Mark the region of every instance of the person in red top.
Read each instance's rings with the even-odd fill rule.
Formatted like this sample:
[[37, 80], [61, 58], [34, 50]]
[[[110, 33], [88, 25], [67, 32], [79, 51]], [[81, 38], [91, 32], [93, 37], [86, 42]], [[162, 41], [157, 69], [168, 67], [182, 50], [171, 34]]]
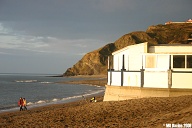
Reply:
[[18, 102], [18, 104], [20, 107], [20, 111], [23, 111], [23, 98], [21, 97]]

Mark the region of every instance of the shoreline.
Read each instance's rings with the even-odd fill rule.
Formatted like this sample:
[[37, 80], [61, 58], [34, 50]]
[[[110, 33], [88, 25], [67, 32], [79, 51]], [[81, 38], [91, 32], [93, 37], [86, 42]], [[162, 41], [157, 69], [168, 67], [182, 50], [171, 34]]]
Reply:
[[99, 101], [98, 102], [92, 103], [82, 100], [74, 102], [62, 104], [51, 105], [43, 107], [34, 108], [26, 111], [19, 111], [3, 113], [0, 114], [0, 127], [53, 127], [62, 127], [67, 128], [76, 127], [80, 128], [89, 127], [110, 127], [114, 128], [119, 127], [119, 128], [130, 127], [155, 127], [160, 128], [165, 127], [166, 124], [179, 124], [183, 125], [185, 124], [192, 125], [192, 96], [168, 97], [158, 97], [136, 99], [121, 101], [117, 101], [103, 102], [103, 96], [99, 96], [95, 98]]
[[[64, 100], [61, 100], [63, 99], [53, 102], [49, 102], [45, 103], [47, 102], [44, 103], [31, 105], [27, 105], [27, 109], [29, 110], [43, 107], [55, 105], [59, 105], [71, 103], [76, 102], [85, 101], [86, 98], [86, 101], [89, 101], [92, 97], [96, 96], [95, 97], [101, 98], [99, 97], [104, 97], [104, 91], [101, 92], [97, 92], [92, 94], [86, 94], [72, 97], [68, 97]], [[0, 110], [0, 115], [4, 113], [16, 112], [19, 111], [19, 107], [17, 106], [15, 106], [15, 107], [7, 109], [4, 109]]]
[[[105, 76], [97, 75], [93, 75], [95, 76], [73, 76], [71, 77], [80, 78], [86, 78], [83, 80], [67, 81], [62, 82], [58, 82], [58, 83], [63, 84], [79, 84], [79, 85], [83, 84], [89, 86], [102, 86], [106, 84], [100, 84], [101, 82], [99, 81], [103, 81], [104, 78], [105, 80]], [[91, 94], [85, 94], [81, 96], [80, 95], [76, 96], [74, 97], [76, 98], [71, 97], [70, 99], [63, 100], [61, 99], [58, 101], [54, 102], [50, 102], [39, 104], [29, 105], [27, 106], [31, 109], [41, 107], [50, 106], [48, 105], [62, 104], [79, 101], [80, 100], [82, 100], [82, 96], [85, 96], [85, 98], [90, 98], [94, 96], [99, 96], [104, 95], [104, 94], [103, 90], [102, 92], [99, 92]], [[13, 112], [17, 111], [18, 106], [13, 107], [15, 108], [3, 109], [5, 110], [0, 110], [0, 114], [3, 113], [9, 112]], [[95, 78], [93, 79], [89, 79], [90, 78]], [[88, 79], [86, 79], [87, 77]]]
[[107, 83], [107, 76], [105, 75], [79, 75], [77, 76], [69, 76], [69, 78], [85, 78], [82, 80], [77, 80], [67, 81], [59, 82], [57, 83], [68, 84], [81, 84], [92, 85], [101, 86], [105, 86]]
[[[90, 99], [94, 96], [95, 96], [98, 102], [99, 102], [103, 101], [104, 95], [103, 93], [98, 93], [98, 94], [87, 96], [82, 95], [82, 97], [77, 99], [73, 99], [68, 101], [53, 103], [47, 103], [40, 105], [34, 106], [30, 107], [32, 106], [27, 106], [27, 110], [28, 109], [26, 112], [32, 110], [45, 108], [43, 107], [61, 106], [65, 104], [71, 104], [84, 102], [88, 103]], [[19, 106], [11, 110], [5, 111], [0, 112], [0, 116], [5, 114], [10, 113], [24, 112], [25, 111], [19, 111]]]

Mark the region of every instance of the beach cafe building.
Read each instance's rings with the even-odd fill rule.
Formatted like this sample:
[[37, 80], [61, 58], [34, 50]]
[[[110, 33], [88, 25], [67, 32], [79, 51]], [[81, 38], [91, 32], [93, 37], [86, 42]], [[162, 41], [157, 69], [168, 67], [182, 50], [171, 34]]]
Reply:
[[138, 44], [134, 45], [131, 45], [119, 50], [112, 53], [112, 56], [109, 56], [108, 61], [108, 78], [105, 92], [104, 101], [134, 99], [132, 98], [151, 97], [165, 97], [185, 95], [192, 95], [192, 44], [169, 44], [155, 45], [151, 45], [147, 42]]

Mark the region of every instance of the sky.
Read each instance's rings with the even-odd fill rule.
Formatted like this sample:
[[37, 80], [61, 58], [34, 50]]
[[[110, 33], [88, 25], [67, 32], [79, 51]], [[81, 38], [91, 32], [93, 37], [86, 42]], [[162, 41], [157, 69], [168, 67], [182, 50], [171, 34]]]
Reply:
[[113, 43], [123, 35], [135, 31], [145, 31], [149, 26], [154, 25], [163, 24], [168, 21], [185, 21], [192, 18], [192, 7], [191, 9], [192, 1], [190, 0], [0, 0], [0, 73], [27, 73], [50, 74], [62, 74], [76, 63], [87, 53], [97, 49], [109, 43]]

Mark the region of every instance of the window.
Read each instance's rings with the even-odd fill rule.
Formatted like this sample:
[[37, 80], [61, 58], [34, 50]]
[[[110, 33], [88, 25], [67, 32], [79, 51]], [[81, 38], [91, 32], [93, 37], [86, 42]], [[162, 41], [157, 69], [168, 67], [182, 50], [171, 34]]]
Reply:
[[173, 68], [185, 68], [185, 55], [173, 55]]
[[187, 55], [187, 68], [192, 68], [192, 55]]
[[147, 68], [156, 68], [156, 56], [154, 55], [148, 55], [147, 54], [146, 59], [145, 63], [146, 61], [145, 66]]
[[170, 55], [157, 55], [157, 68], [162, 69], [168, 69], [169, 67], [169, 59]]

